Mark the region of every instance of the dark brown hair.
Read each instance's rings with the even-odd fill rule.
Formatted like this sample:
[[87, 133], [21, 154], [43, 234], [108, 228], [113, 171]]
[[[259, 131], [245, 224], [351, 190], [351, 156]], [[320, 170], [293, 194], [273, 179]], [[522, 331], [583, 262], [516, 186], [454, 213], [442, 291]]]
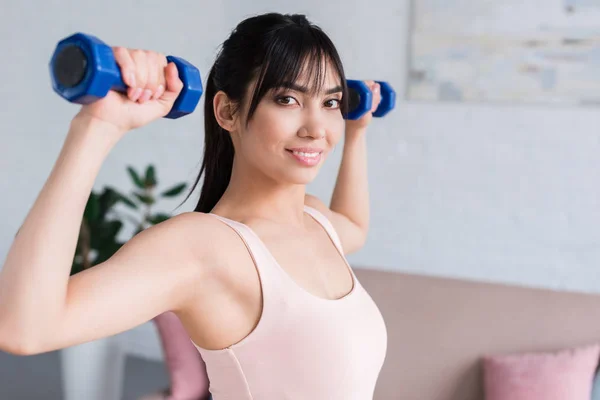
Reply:
[[283, 15], [276, 12], [251, 17], [238, 24], [229, 37], [223, 42], [207, 78], [205, 92], [204, 114], [205, 122], [205, 140], [203, 160], [199, 174], [187, 198], [195, 188], [204, 174], [200, 197], [194, 211], [207, 212], [211, 211], [224, 193], [229, 183], [233, 167], [234, 148], [230, 135], [217, 122], [213, 108], [213, 100], [217, 92], [222, 91], [236, 104], [243, 104], [250, 84], [256, 79], [256, 85], [249, 103], [246, 121], [250, 121], [260, 101], [270, 90], [280, 88], [296, 81], [306, 65], [313, 86], [309, 89], [314, 93], [319, 91], [323, 83], [323, 65], [329, 62], [340, 77], [342, 89], [342, 103], [340, 109], [344, 115], [347, 111], [348, 92], [343, 66], [337, 51], [329, 37], [317, 26], [308, 21], [304, 15]]

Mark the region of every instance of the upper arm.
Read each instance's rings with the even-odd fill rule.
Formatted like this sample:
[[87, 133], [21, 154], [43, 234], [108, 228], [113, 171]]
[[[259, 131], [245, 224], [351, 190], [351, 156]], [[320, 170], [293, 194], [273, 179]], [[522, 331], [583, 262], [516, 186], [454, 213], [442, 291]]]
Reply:
[[[119, 249], [111, 258], [104, 262], [70, 277], [67, 289], [67, 295], [64, 310], [60, 319], [30, 351], [38, 353], [59, 349], [109, 336], [123, 332], [150, 320], [165, 311], [181, 309], [192, 294], [194, 283], [198, 282], [203, 271], [201, 251], [192, 253], [190, 244], [190, 223], [202, 224], [201, 220], [190, 221], [191, 218], [200, 218], [182, 214], [139, 233]], [[201, 232], [202, 228], [198, 227], [194, 234]]]
[[349, 254], [357, 251], [365, 244], [367, 233], [361, 228], [345, 216], [332, 210], [323, 203], [320, 199], [315, 196], [307, 194], [305, 196], [305, 204], [317, 210], [326, 216], [333, 226], [340, 240], [344, 254]]

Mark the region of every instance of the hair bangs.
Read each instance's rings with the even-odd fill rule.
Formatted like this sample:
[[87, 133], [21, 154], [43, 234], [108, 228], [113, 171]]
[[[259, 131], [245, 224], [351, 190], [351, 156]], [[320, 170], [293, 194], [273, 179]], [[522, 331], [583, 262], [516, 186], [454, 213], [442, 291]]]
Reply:
[[251, 97], [247, 120], [250, 120], [262, 98], [270, 91], [282, 88], [287, 88], [291, 85], [306, 86], [308, 94], [315, 95], [328, 88], [324, 88], [328, 66], [332, 67], [342, 89], [342, 101], [341, 110], [343, 114], [347, 113], [347, 105], [348, 91], [342, 63], [333, 44], [320, 29], [313, 27], [309, 29], [294, 26], [284, 28], [288, 32], [278, 32], [274, 37], [256, 74], [256, 83], [254, 91]]

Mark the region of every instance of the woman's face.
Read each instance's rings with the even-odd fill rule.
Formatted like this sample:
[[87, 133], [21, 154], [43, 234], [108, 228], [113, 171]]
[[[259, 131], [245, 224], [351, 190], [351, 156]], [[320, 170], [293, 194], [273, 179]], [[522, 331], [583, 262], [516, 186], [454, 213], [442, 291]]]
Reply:
[[[340, 139], [344, 131], [345, 123], [340, 110], [342, 95], [339, 77], [333, 68], [327, 63], [322, 87], [319, 93], [311, 95], [308, 90], [313, 84], [302, 73], [299, 80], [286, 88], [278, 89], [267, 92], [260, 102], [252, 118], [246, 127], [244, 119], [238, 125], [239, 135], [233, 140], [236, 145], [235, 157], [239, 157], [244, 169], [250, 167], [279, 183], [306, 184], [314, 179], [327, 156]], [[252, 94], [253, 84], [250, 88], [247, 98]], [[245, 115], [247, 104], [240, 111]]]

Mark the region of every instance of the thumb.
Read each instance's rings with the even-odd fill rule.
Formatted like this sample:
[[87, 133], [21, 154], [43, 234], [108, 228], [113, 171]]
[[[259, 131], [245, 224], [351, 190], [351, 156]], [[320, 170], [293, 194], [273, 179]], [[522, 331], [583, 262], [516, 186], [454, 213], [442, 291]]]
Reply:
[[165, 76], [166, 86], [165, 91], [159, 100], [166, 107], [170, 110], [173, 104], [176, 100], [180, 93], [183, 88], [183, 83], [180, 79], [176, 65], [172, 62], [167, 64], [165, 68]]
[[381, 101], [380, 85], [379, 84], [374, 82], [371, 88], [373, 95], [372, 107], [371, 112], [375, 112], [379, 105]]

